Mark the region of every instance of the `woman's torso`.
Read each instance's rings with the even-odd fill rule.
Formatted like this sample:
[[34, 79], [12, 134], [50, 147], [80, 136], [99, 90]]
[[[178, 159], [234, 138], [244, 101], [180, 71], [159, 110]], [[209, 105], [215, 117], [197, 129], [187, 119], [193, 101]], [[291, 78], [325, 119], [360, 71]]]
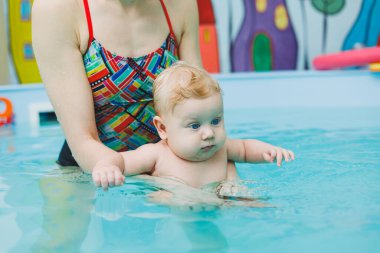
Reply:
[[[100, 139], [104, 144], [113, 149], [119, 151], [134, 149], [146, 143], [156, 142], [160, 139], [152, 122], [154, 116], [152, 87], [154, 79], [164, 69], [177, 61], [177, 45], [175, 36], [171, 26], [170, 16], [164, 16], [165, 7], [157, 0], [151, 7], [156, 7], [151, 20], [160, 20], [160, 15], [157, 10], [161, 12], [161, 21], [156, 23], [164, 27], [157, 28], [167, 34], [159, 47], [146, 54], [136, 57], [127, 57], [128, 52], [132, 55], [142, 52], [145, 48], [132, 43], [134, 35], [128, 34], [120, 38], [126, 45], [131, 44], [132, 50], [123, 49], [120, 43], [110, 43], [112, 50], [100, 43], [118, 39], [117, 34], [111, 34], [107, 38], [106, 33], [96, 31], [103, 31], [104, 20], [96, 18], [95, 14], [99, 13], [103, 6], [92, 5], [98, 1], [91, 2], [87, 13], [89, 28], [89, 44], [83, 56], [84, 67], [92, 90], [97, 128]], [[136, 20], [137, 25], [131, 28], [131, 33], [138, 35], [140, 29], [147, 26], [143, 17], [142, 20]], [[115, 16], [123, 14], [125, 10], [110, 6], [111, 10], [116, 11]], [[132, 17], [138, 13], [138, 9], [131, 8], [130, 13]], [[152, 38], [160, 38], [159, 33], [153, 33]], [[140, 34], [147, 34], [142, 30]], [[127, 20], [125, 26], [129, 26]], [[123, 27], [120, 31], [126, 31]], [[149, 44], [153, 45], [149, 39]], [[99, 41], [97, 36], [99, 33]]]

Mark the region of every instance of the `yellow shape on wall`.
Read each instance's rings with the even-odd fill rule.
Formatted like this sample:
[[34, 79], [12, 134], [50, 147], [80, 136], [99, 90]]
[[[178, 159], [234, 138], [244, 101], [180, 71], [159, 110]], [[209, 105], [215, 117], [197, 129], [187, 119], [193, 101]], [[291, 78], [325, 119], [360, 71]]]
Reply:
[[204, 29], [203, 32], [203, 39], [205, 43], [210, 43], [211, 41], [211, 36], [210, 32], [211, 33], [209, 29]]
[[373, 63], [369, 65], [369, 68], [371, 72], [380, 72], [380, 63]]
[[23, 84], [30, 83], [36, 83], [41, 81], [36, 61], [34, 55], [32, 46], [31, 25], [31, 8], [34, 0], [13, 0], [8, 2], [8, 7], [10, 39], [11, 52], [19, 82]]
[[268, 5], [267, 1], [269, 0], [256, 0], [256, 8], [257, 12], [262, 13], [264, 13], [265, 12], [267, 8], [267, 3]]
[[275, 26], [276, 26], [278, 30], [285, 30], [289, 25], [289, 20], [288, 16], [287, 11], [284, 5], [281, 4], [276, 6], [274, 16]]

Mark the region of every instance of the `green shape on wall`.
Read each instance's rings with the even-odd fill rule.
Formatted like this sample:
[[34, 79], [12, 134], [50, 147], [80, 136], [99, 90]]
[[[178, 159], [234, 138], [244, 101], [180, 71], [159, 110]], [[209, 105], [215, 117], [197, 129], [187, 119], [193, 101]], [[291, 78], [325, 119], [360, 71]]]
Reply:
[[272, 70], [273, 68], [272, 52], [271, 47], [271, 41], [269, 37], [265, 34], [263, 33], [258, 33], [254, 38], [252, 46], [252, 57], [253, 67], [255, 71], [265, 71]]
[[339, 13], [343, 8], [345, 4], [345, 0], [311, 0], [313, 7], [323, 14], [332, 15]]

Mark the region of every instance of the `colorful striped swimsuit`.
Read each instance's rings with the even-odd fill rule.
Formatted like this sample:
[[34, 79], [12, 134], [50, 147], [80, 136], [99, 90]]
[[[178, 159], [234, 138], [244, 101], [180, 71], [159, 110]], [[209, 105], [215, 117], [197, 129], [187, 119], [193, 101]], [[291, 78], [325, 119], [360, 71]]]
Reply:
[[155, 114], [153, 107], [153, 98], [152, 89], [154, 80], [161, 71], [178, 60], [176, 40], [166, 8], [162, 0], [160, 0], [170, 31], [166, 39], [160, 48], [144, 56], [135, 58], [118, 56], [108, 51], [93, 37], [92, 30], [92, 24], [87, 0], [83, 0], [84, 2], [90, 37], [88, 50], [83, 57], [84, 64], [93, 95], [96, 121], [99, 137], [104, 144], [114, 150], [119, 151], [133, 150], [144, 144], [159, 141], [159, 137], [153, 124], [153, 118]]

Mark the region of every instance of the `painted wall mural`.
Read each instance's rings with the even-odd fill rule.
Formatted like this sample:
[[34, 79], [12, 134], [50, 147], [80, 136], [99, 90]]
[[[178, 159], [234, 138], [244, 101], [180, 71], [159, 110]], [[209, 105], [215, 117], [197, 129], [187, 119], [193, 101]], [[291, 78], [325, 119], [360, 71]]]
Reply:
[[13, 0], [8, 1], [9, 31], [10, 45], [12, 58], [18, 79], [20, 83], [39, 83], [41, 80], [32, 47], [31, 24], [31, 8], [34, 0]]
[[212, 73], [217, 73], [220, 71], [219, 64], [219, 58], [218, 41], [215, 23], [215, 19], [214, 12], [212, 5], [211, 0], [198, 0], [199, 14], [199, 41], [202, 59], [202, 63], [207, 70]]
[[[204, 67], [212, 73], [223, 73], [247, 71], [299, 70], [311, 69], [313, 59], [317, 56], [324, 54], [365, 47], [380, 46], [380, 0], [197, 0], [199, 9], [200, 25], [199, 34], [201, 54]], [[30, 15], [33, 0], [0, 0], [0, 16], [0, 20], [7, 20], [0, 23], [0, 62], [2, 66], [0, 70], [0, 83], [6, 83], [10, 80], [16, 80], [20, 83], [35, 83], [41, 81], [32, 48]], [[6, 52], [9, 47], [11, 52]]]
[[232, 42], [232, 71], [259, 71], [278, 70], [295, 69], [296, 65], [297, 51], [297, 43], [293, 29], [287, 12], [286, 5], [284, 0], [258, 0], [254, 1], [250, 0], [244, 0], [245, 8], [245, 17], [238, 35], [237, 34], [236, 40]]
[[287, 0], [290, 16], [293, 21], [299, 47], [298, 49], [299, 55], [297, 61], [297, 69], [310, 69], [314, 58], [319, 55], [329, 53], [341, 52], [343, 43], [359, 12], [362, 0]]
[[[218, 40], [219, 54], [221, 72], [260, 71], [297, 69], [302, 70], [312, 69], [312, 60], [317, 56], [328, 53], [333, 53], [355, 48], [366, 47], [380, 45], [380, 24], [378, 20], [380, 16], [380, 0], [213, 0], [212, 5], [216, 19], [216, 29]], [[207, 54], [206, 50], [201, 54]]]
[[362, 4], [359, 14], [356, 19], [354, 24], [348, 34], [344, 42], [342, 49], [346, 50], [365, 47], [368, 46], [380, 46], [380, 9], [380, 0], [365, 0]]

